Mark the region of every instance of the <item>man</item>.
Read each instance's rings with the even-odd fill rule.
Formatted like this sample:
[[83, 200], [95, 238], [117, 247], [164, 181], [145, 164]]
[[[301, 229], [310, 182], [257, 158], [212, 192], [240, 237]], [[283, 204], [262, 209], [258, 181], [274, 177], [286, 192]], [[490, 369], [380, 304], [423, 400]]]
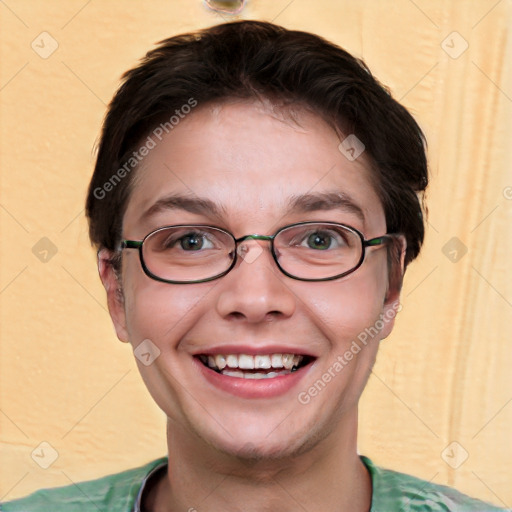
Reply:
[[376, 358], [379, 342], [393, 330], [404, 270], [419, 253], [424, 233], [421, 196], [428, 182], [423, 133], [408, 112], [375, 80], [363, 63], [319, 37], [259, 22], [239, 22], [168, 39], [126, 75], [108, 110], [87, 202], [91, 240], [98, 248], [99, 273], [107, 293], [109, 309], [119, 340], [132, 344], [145, 385], [168, 419], [167, 437], [169, 456], [141, 468], [75, 486], [40, 492], [3, 506], [2, 511], [32, 510], [187, 511], [399, 511], [490, 511], [499, 509], [451, 489], [378, 467], [357, 453], [357, 405]]

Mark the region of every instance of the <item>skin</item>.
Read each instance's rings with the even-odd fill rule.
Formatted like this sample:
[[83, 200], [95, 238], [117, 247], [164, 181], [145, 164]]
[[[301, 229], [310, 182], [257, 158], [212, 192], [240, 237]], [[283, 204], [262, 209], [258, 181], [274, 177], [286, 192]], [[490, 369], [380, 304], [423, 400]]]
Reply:
[[[108, 254], [100, 252], [99, 271], [107, 293], [109, 309], [119, 339], [135, 346], [149, 338], [161, 352], [150, 366], [138, 365], [150, 394], [168, 417], [169, 470], [145, 498], [148, 510], [185, 511], [195, 506], [199, 511], [292, 511], [300, 504], [305, 510], [344, 511], [368, 511], [371, 503], [371, 480], [357, 453], [357, 404], [376, 358], [379, 342], [392, 331], [393, 319], [306, 406], [297, 400], [298, 393], [307, 390], [350, 346], [359, 334], [396, 306], [398, 288], [388, 282], [387, 253], [385, 246], [369, 249], [362, 267], [347, 277], [331, 282], [305, 282], [293, 280], [279, 272], [268, 249], [268, 242], [247, 241], [249, 253], [259, 246], [264, 250], [250, 263], [241, 259], [229, 274], [212, 282], [177, 286], [152, 280], [144, 274], [136, 250], [124, 250], [120, 279], [107, 262]], [[266, 104], [229, 101], [221, 105], [199, 106], [168, 134], [143, 161], [123, 221], [123, 237], [138, 241], [157, 227], [183, 223], [204, 223], [224, 228], [238, 237], [251, 233], [272, 234], [283, 225], [311, 220], [341, 222], [357, 228], [368, 239], [387, 233], [383, 207], [370, 180], [365, 154], [351, 162], [337, 149], [341, 139], [321, 118], [305, 111], [295, 112], [295, 121]], [[212, 386], [197, 370], [192, 355], [219, 345], [267, 346], [272, 343], [283, 344], [295, 353], [301, 348], [317, 357], [300, 383], [282, 396], [271, 398], [243, 399]], [[337, 209], [302, 212], [286, 210], [290, 197], [311, 192], [331, 192], [347, 194], [364, 212], [364, 221], [352, 211]], [[181, 209], [163, 210], [148, 218], [140, 218], [157, 200], [173, 192], [212, 200], [219, 206], [220, 215], [192, 213]]]

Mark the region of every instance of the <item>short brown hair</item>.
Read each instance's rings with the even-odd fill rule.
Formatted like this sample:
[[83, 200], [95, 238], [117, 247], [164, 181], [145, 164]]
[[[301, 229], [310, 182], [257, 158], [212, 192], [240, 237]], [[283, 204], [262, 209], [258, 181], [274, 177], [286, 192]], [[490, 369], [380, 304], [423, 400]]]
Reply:
[[201, 105], [230, 98], [250, 99], [264, 97], [307, 106], [344, 134], [354, 134], [364, 145], [371, 164], [371, 175], [384, 208], [388, 232], [403, 233], [407, 241], [405, 266], [418, 255], [424, 236], [422, 195], [428, 183], [425, 137], [414, 118], [373, 76], [364, 63], [339, 47], [313, 34], [288, 30], [270, 23], [255, 21], [241, 21], [219, 25], [203, 30], [166, 39], [146, 55], [138, 66], [124, 74], [122, 83], [109, 106], [99, 144], [96, 165], [89, 188], [86, 206], [91, 242], [98, 247], [116, 251], [121, 240], [122, 223], [137, 163], [133, 153], [155, 126], [193, 102]]

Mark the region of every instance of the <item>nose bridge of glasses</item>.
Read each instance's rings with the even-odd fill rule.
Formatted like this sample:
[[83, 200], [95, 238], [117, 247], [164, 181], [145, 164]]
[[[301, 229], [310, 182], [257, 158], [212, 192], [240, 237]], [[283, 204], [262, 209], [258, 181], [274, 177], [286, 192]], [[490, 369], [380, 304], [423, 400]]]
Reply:
[[272, 241], [274, 238], [274, 236], [263, 235], [255, 234], [251, 234], [243, 236], [237, 239], [236, 240], [237, 244], [239, 244], [247, 240], [255, 240]]
[[253, 246], [251, 251], [250, 246], [249, 246], [243, 242], [254, 241], [267, 241], [272, 243], [274, 236], [261, 235], [255, 234], [250, 234], [236, 239], [237, 249], [237, 254], [244, 260], [249, 263], [252, 263], [263, 251], [261, 244], [257, 243], [249, 244]]

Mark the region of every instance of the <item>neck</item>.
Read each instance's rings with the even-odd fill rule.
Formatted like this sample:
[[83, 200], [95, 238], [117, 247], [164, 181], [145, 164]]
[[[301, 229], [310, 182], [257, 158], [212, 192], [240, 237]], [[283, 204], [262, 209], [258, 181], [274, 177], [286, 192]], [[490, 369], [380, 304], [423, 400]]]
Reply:
[[220, 452], [173, 424], [168, 430], [169, 464], [166, 476], [158, 483], [148, 501], [148, 510], [159, 512], [170, 512], [175, 510], [210, 512], [221, 510], [228, 512], [243, 510], [247, 512], [290, 512], [299, 509], [332, 512], [369, 512], [371, 504], [371, 477], [356, 452], [357, 428], [357, 410], [353, 416], [308, 450], [294, 456], [271, 459], [243, 459]]

